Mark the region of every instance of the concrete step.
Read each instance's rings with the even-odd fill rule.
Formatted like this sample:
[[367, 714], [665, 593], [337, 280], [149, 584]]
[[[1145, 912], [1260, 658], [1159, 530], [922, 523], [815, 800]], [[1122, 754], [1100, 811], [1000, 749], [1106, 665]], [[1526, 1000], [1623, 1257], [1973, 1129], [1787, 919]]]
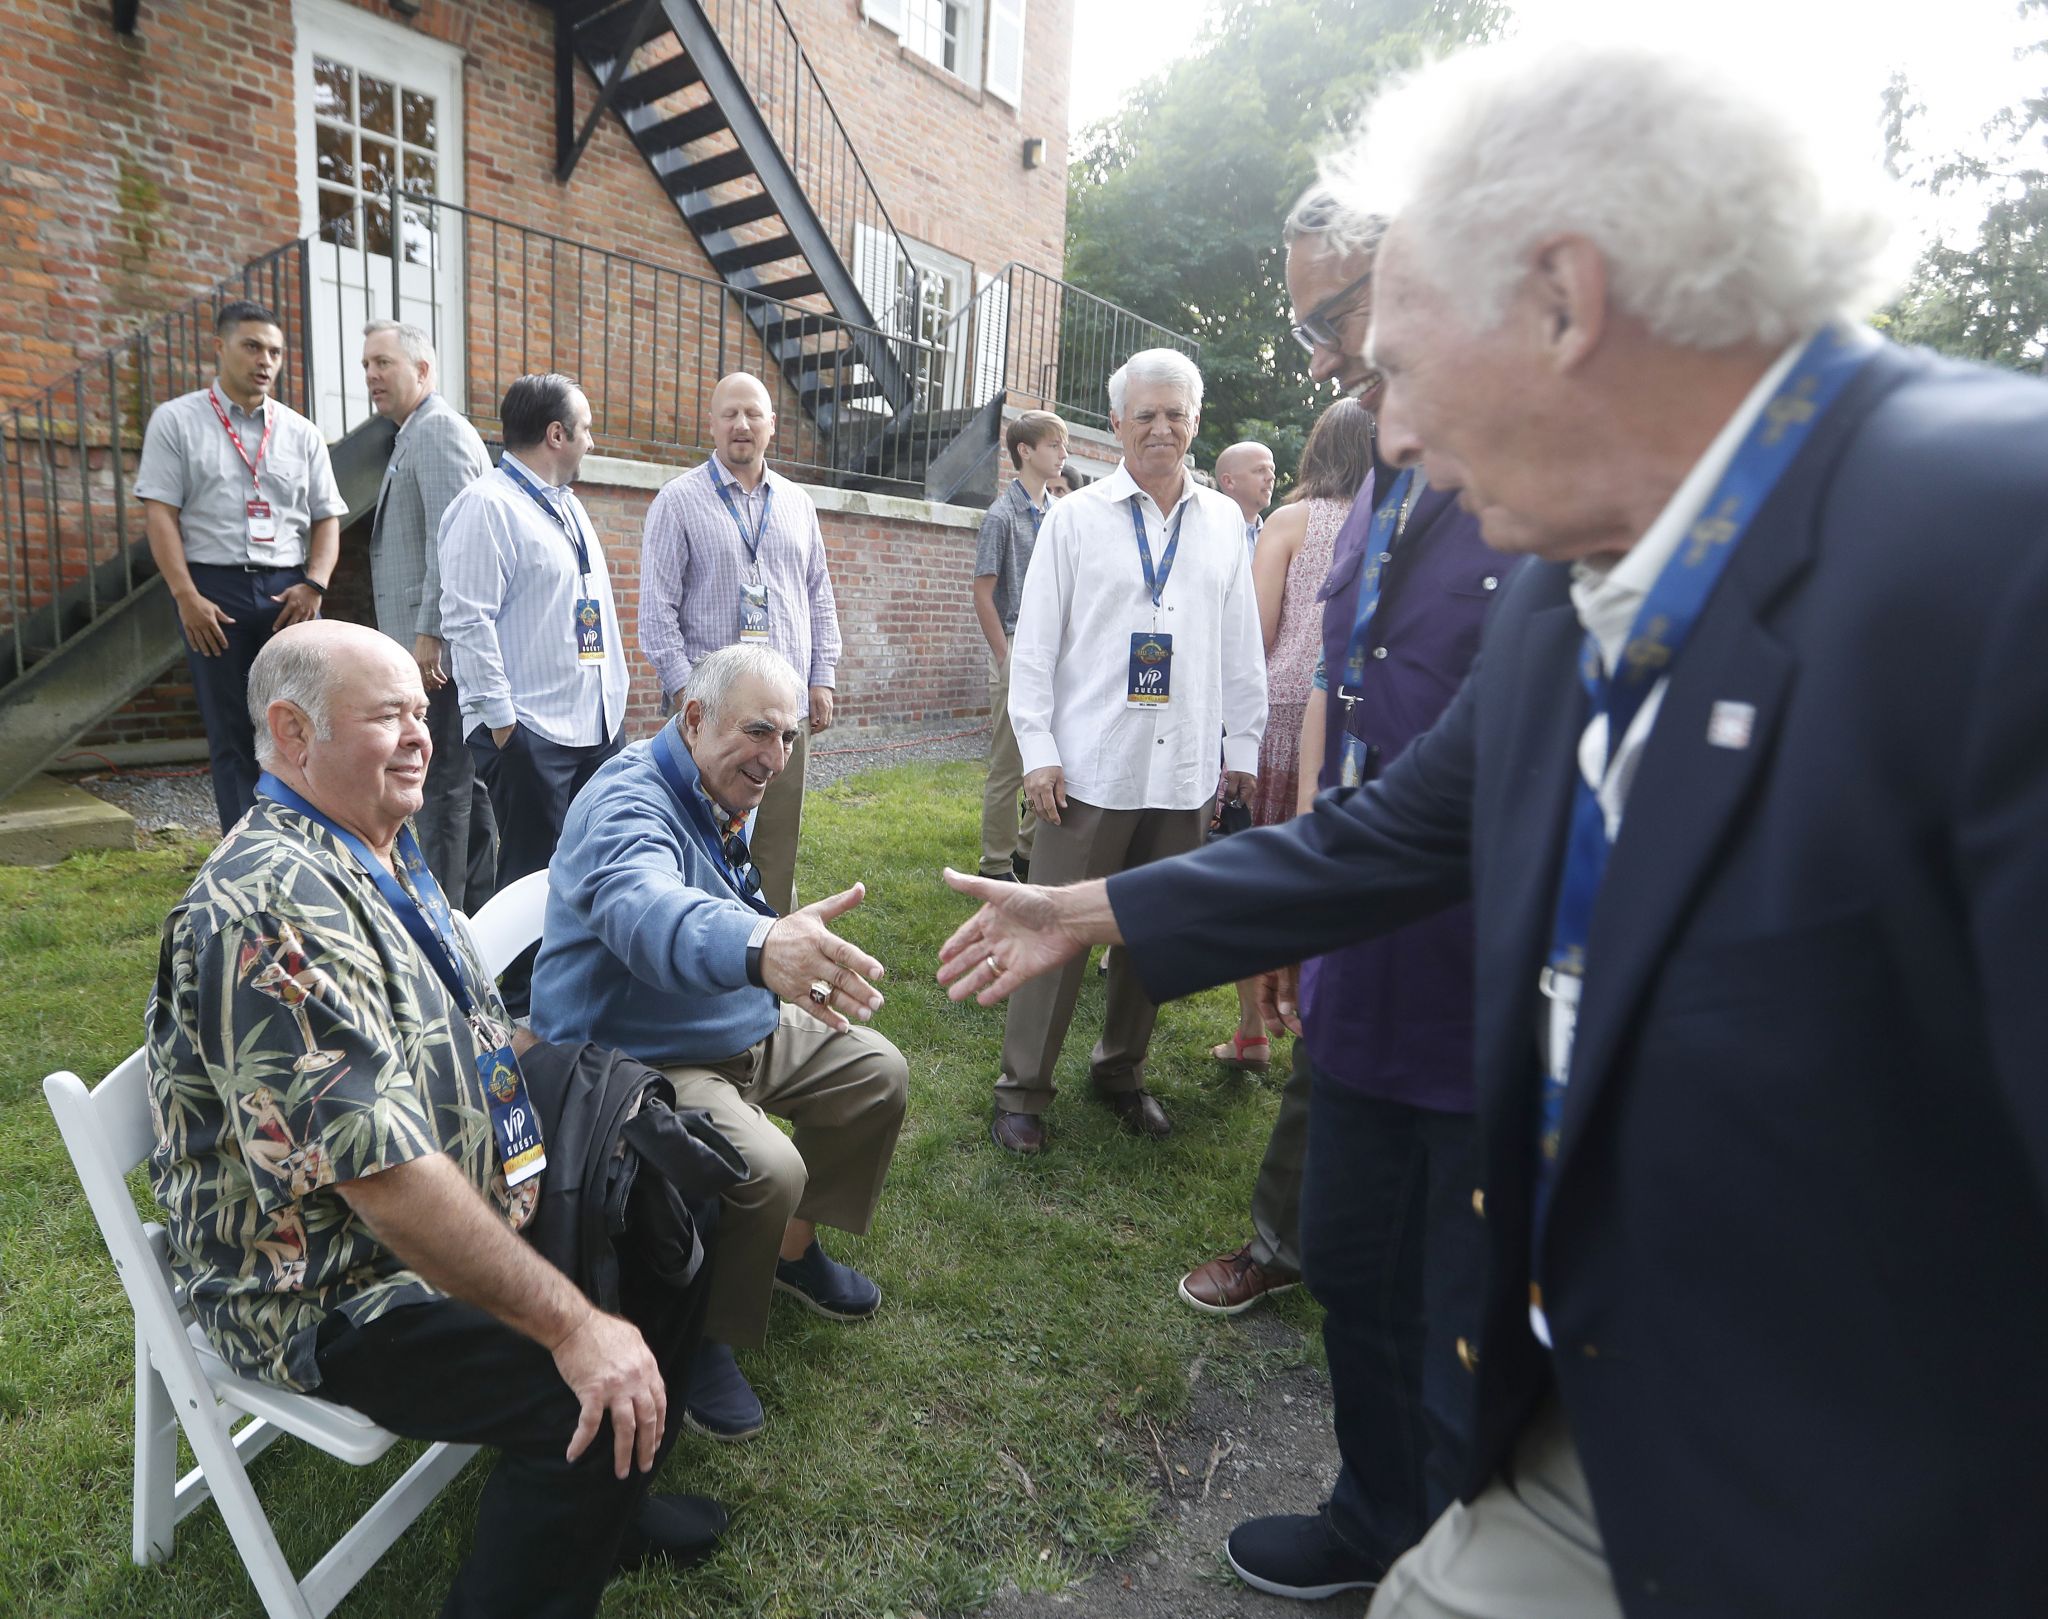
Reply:
[[0, 864], [19, 866], [44, 866], [58, 863], [70, 855], [84, 850], [133, 849], [137, 825], [131, 815], [72, 784], [47, 775], [34, 776], [0, 804]]

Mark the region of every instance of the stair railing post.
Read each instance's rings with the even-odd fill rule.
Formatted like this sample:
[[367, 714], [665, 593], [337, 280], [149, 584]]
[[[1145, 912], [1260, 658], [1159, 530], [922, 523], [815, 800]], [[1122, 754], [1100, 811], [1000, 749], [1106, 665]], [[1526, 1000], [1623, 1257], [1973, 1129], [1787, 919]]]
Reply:
[[390, 305], [387, 317], [395, 321], [401, 320], [401, 271], [404, 259], [401, 171], [396, 161], [388, 179], [389, 226], [391, 239]]

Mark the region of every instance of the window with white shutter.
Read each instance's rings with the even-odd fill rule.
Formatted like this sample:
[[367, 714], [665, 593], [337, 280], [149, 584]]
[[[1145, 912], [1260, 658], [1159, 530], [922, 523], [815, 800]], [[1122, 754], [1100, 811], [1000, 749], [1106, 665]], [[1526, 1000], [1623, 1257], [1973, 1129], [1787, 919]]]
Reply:
[[977, 277], [977, 315], [975, 337], [975, 380], [972, 402], [976, 407], [985, 403], [1006, 384], [1007, 326], [1009, 283], [1005, 280], [996, 280], [984, 275]]
[[987, 66], [985, 85], [987, 91], [1015, 108], [1021, 106], [1025, 47], [1025, 0], [989, 0]]

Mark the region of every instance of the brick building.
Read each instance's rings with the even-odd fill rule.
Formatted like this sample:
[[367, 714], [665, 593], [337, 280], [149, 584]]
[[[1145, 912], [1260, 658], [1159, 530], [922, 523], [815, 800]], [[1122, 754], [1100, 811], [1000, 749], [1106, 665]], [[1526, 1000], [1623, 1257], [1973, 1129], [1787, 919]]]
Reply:
[[[780, 468], [817, 489], [846, 635], [841, 720], [876, 733], [974, 724], [986, 702], [968, 586], [977, 505], [994, 493], [1002, 415], [1042, 403], [1099, 424], [1102, 379], [1127, 351], [1167, 335], [1061, 282], [1072, 0], [114, 0], [0, 0], [0, 96], [11, 124], [0, 180], [0, 767], [84, 743], [117, 754], [197, 735], [166, 595], [150, 571], [128, 482], [147, 410], [207, 378], [211, 311], [224, 297], [255, 295], [283, 314], [290, 356], [277, 393], [321, 424], [358, 513], [388, 452], [388, 428], [370, 419], [356, 364], [362, 321], [394, 312], [432, 327], [443, 358], [442, 390], [493, 439], [497, 398], [513, 375], [549, 367], [576, 375], [592, 398], [599, 442], [582, 490], [601, 522], [630, 627], [641, 515], [653, 488], [702, 457], [704, 397], [724, 370], [755, 370], [778, 392]], [[331, 610], [368, 618], [364, 526], [349, 527]], [[636, 732], [655, 715], [652, 676], [632, 645]]]

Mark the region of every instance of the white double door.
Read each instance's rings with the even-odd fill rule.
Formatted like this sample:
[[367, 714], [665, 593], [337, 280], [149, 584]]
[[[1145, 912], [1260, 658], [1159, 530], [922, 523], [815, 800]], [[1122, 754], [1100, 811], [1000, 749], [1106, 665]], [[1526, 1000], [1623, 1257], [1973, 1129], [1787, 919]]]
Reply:
[[[460, 204], [462, 192], [461, 54], [452, 47], [337, 0], [296, 0], [295, 79], [299, 134], [301, 234], [312, 238], [310, 327], [315, 421], [330, 441], [362, 423], [371, 414], [360, 365], [363, 324], [396, 317], [428, 330], [440, 357], [438, 387], [463, 408], [462, 236], [460, 215], [427, 199]], [[394, 176], [404, 192], [394, 220], [389, 196]]]

